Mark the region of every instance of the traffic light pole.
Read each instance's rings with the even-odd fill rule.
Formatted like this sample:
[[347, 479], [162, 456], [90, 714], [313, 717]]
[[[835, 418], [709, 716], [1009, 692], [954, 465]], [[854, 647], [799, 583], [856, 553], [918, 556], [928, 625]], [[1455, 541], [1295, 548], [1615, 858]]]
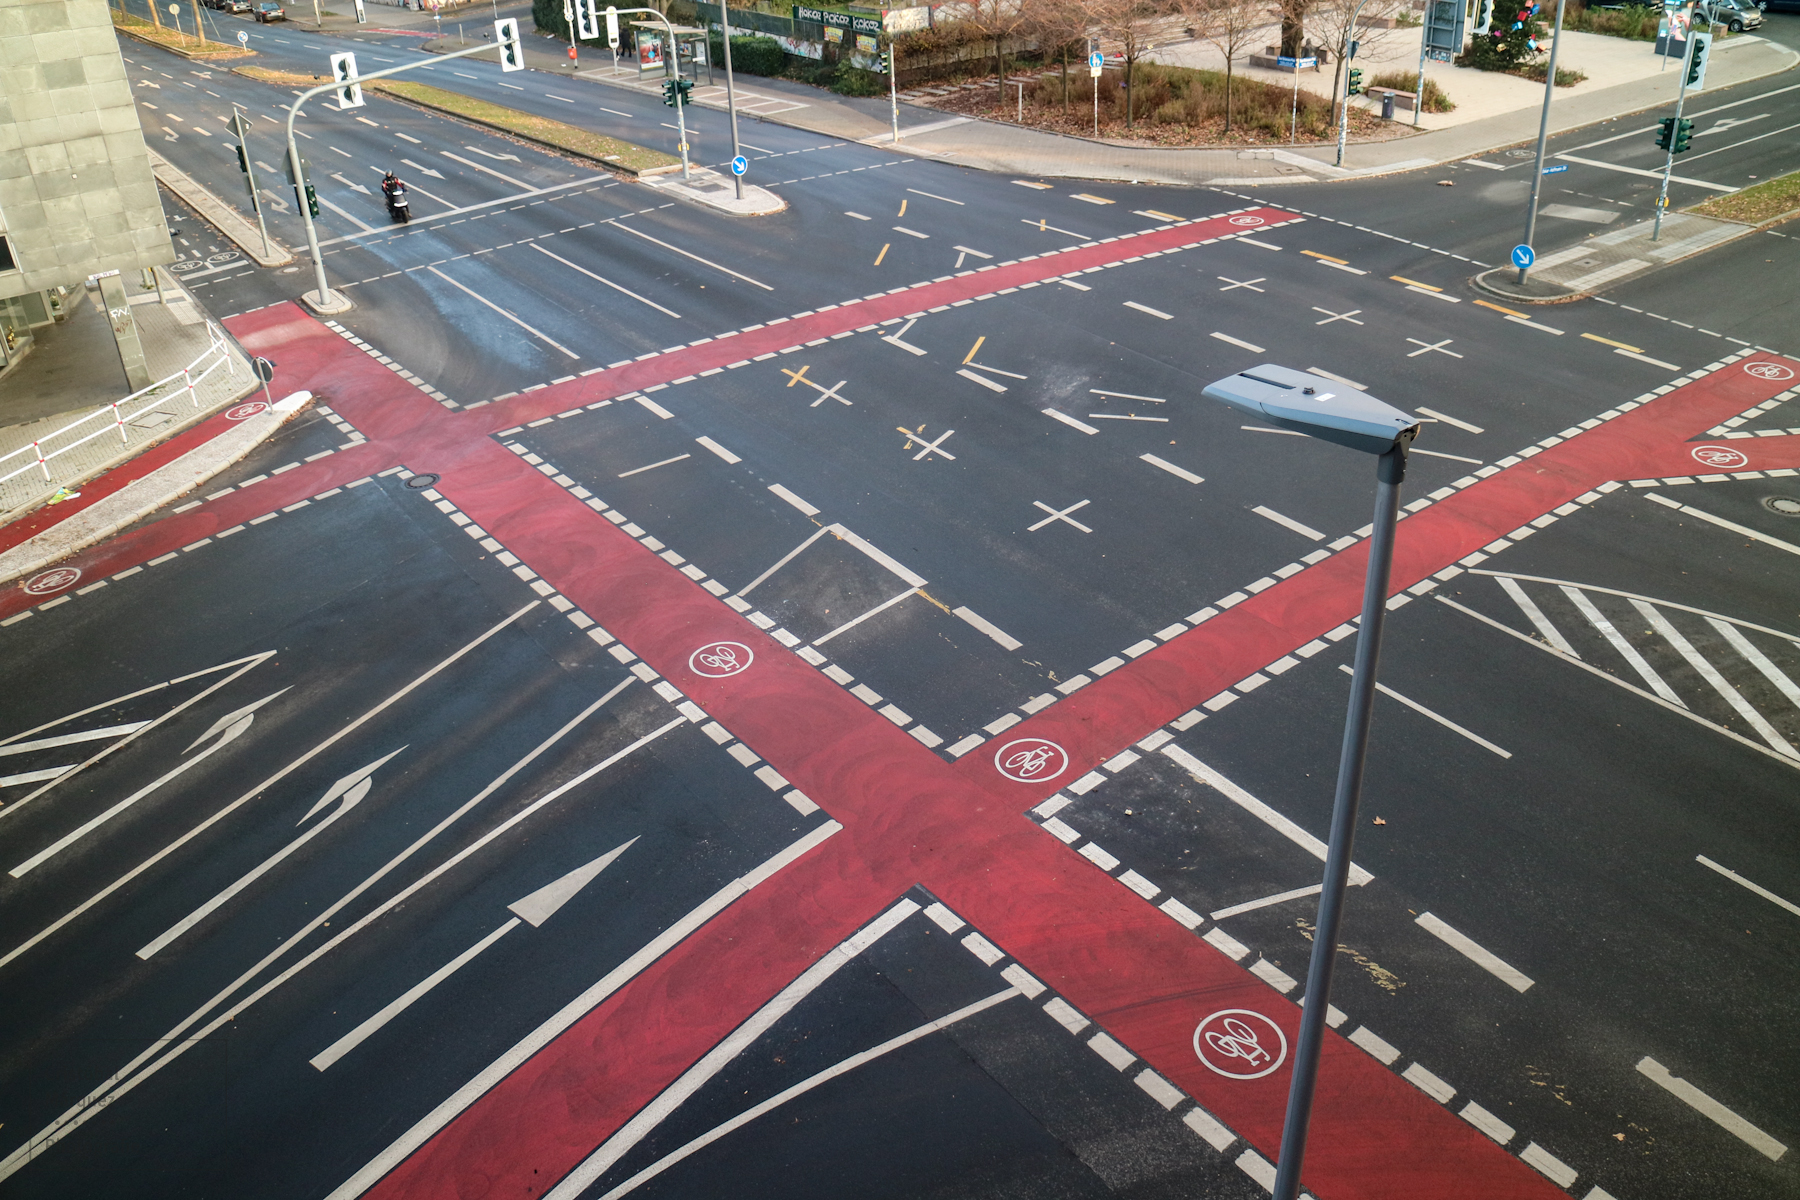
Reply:
[[[1336, 148], [1336, 165], [1341, 166], [1344, 159], [1347, 137], [1348, 104], [1349, 96], [1346, 91], [1339, 99], [1342, 106]], [[1359, 0], [1348, 27], [1346, 39], [1353, 55], [1356, 42], [1357, 22], [1366, 0]], [[1348, 58], [1341, 62], [1346, 73], [1344, 87], [1348, 87]], [[1299, 47], [1295, 47], [1298, 54]]]
[[1698, 43], [1690, 22], [1681, 72], [1678, 78], [1677, 103], [1666, 156], [1665, 169], [1662, 176], [1653, 224], [1652, 243], [1659, 239], [1663, 213], [1667, 203], [1669, 185], [1675, 153], [1674, 147], [1679, 138], [1685, 94], [1688, 89], [1687, 78], [1693, 54]]
[[[1545, 86], [1545, 93], [1540, 120], [1540, 128], [1536, 146], [1535, 165], [1522, 244], [1528, 247], [1532, 246], [1542, 182], [1547, 142], [1548, 121], [1555, 83], [1556, 64], [1564, 15], [1564, 0], [1558, 0]], [[1519, 268], [1518, 284], [1525, 284], [1529, 269], [1528, 264]]]
[[302, 295], [304, 303], [321, 312], [341, 312], [349, 307], [349, 301], [331, 291], [326, 278], [316, 228], [305, 194], [309, 182], [295, 138], [294, 123], [299, 110], [308, 100], [349, 84], [357, 84], [450, 60], [485, 53], [490, 50], [505, 51], [496, 43], [473, 46], [433, 57], [431, 63], [421, 62], [407, 63], [343, 81], [337, 80], [302, 92], [289, 107], [285, 128], [290, 174], [296, 182], [298, 205], [305, 229], [315, 272], [316, 291]]
[[[732, 59], [730, 43], [729, 9], [727, 0], [720, 0], [722, 24], [722, 44], [726, 79], [728, 115], [732, 137], [732, 155], [734, 160], [741, 155], [738, 133], [738, 124], [735, 106]], [[733, 171], [737, 200], [743, 200], [743, 189], [742, 176]]]
[[[609, 7], [609, 11], [619, 14], [638, 13], [654, 17], [664, 25], [667, 32], [669, 58], [668, 63], [672, 68], [678, 86], [681, 78], [674, 28], [665, 15], [657, 9], [644, 7], [622, 8]], [[688, 142], [685, 126], [684, 106], [679, 86], [676, 87], [675, 106], [678, 122], [683, 182], [691, 181]], [[735, 107], [731, 112], [735, 158], [736, 144], [736, 126]], [[724, 35], [729, 56], [729, 26], [727, 17]], [[728, 73], [728, 107], [730, 107], [729, 92], [730, 77]]]
[[234, 130], [238, 135], [243, 168], [250, 193], [252, 206], [257, 216], [265, 258], [274, 258], [261, 200], [257, 190], [257, 184], [248, 146], [248, 135], [249, 123], [243, 113], [241, 106], [233, 102]]

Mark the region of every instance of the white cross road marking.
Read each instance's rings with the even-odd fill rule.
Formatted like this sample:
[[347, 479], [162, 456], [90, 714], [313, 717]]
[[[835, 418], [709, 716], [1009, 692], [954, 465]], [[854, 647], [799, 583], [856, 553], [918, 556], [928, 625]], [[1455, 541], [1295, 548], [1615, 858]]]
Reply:
[[1351, 310], [1341, 314], [1313, 305], [1313, 311], [1325, 313], [1327, 319], [1315, 322], [1315, 325], [1325, 325], [1339, 321], [1346, 321], [1353, 324], [1360, 325], [1366, 324], [1354, 318], [1363, 310]]
[[849, 407], [852, 402], [838, 395], [837, 390], [846, 384], [847, 380], [840, 380], [829, 388], [822, 387], [807, 380], [806, 383], [822, 393], [809, 407], [817, 407], [827, 399], [833, 399]]
[[926, 441], [921, 434], [916, 434], [901, 427], [896, 428], [908, 438], [906, 449], [911, 449], [915, 443], [922, 447], [913, 457], [913, 461], [919, 461], [934, 453], [938, 454], [948, 460], [955, 461], [955, 456], [940, 447], [956, 431], [948, 430], [933, 441]]
[[1266, 290], [1253, 285], [1266, 282], [1266, 278], [1260, 278], [1247, 281], [1238, 281], [1219, 275], [1218, 279], [1230, 285], [1219, 290], [1223, 292], [1233, 290], [1237, 288], [1244, 288], [1261, 293]]
[[1063, 510], [1057, 510], [1040, 501], [1033, 501], [1034, 506], [1052, 515], [1028, 527], [1028, 531], [1035, 531], [1056, 521], [1061, 521], [1071, 525], [1085, 533], [1093, 533], [1091, 528], [1071, 518], [1069, 514], [1079, 510], [1089, 504], [1089, 500], [1084, 499]]
[[1456, 358], [1464, 358], [1461, 354], [1443, 349], [1453, 343], [1453, 339], [1446, 339], [1434, 344], [1428, 344], [1422, 341], [1410, 337], [1406, 340], [1422, 348], [1410, 353], [1406, 357], [1417, 357], [1428, 352], [1435, 351]]

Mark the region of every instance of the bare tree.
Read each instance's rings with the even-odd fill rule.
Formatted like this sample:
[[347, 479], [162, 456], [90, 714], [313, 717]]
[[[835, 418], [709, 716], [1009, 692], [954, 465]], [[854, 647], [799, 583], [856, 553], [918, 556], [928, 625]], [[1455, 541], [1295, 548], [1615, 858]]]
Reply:
[[1250, 44], [1257, 31], [1268, 23], [1270, 14], [1265, 0], [1211, 0], [1189, 10], [1189, 16], [1197, 35], [1218, 50], [1226, 59], [1225, 132], [1230, 133], [1232, 125], [1232, 90], [1234, 61]]
[[1089, 25], [1088, 10], [1082, 0], [1023, 0], [1027, 19], [1023, 32], [1037, 42], [1041, 54], [1060, 62], [1062, 102], [1065, 113], [1069, 107], [1069, 66], [1071, 54], [1080, 53], [1085, 56]]
[[1335, 61], [1332, 88], [1334, 122], [1339, 114], [1337, 106], [1348, 102], [1343, 89], [1351, 42], [1358, 41], [1360, 49], [1375, 45], [1392, 31], [1366, 25], [1371, 19], [1392, 18], [1402, 8], [1402, 0], [1313, 0], [1310, 9], [1319, 42], [1329, 49]]
[[1006, 70], [1006, 48], [1008, 41], [1018, 36], [1029, 25], [1025, 0], [964, 0], [954, 10], [954, 18], [976, 30], [982, 37], [992, 41], [998, 94], [1001, 100], [1005, 100]]
[[1104, 40], [1114, 43], [1125, 60], [1126, 112], [1128, 129], [1134, 126], [1133, 93], [1133, 77], [1136, 62], [1155, 45], [1153, 39], [1156, 26], [1164, 19], [1177, 11], [1176, 0], [1087, 0], [1087, 9], [1094, 27]]

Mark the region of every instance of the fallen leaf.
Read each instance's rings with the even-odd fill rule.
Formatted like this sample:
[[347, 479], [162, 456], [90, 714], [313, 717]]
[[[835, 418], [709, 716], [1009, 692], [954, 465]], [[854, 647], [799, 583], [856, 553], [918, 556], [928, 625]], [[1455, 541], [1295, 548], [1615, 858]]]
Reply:
[[1378, 825], [1383, 825], [1387, 824], [1384, 818], [1378, 816], [1373, 819], [1373, 824]]
[[1455, 186], [1454, 181], [1448, 180], [1441, 180], [1436, 182], [1438, 186], [1448, 186], [1452, 187]]

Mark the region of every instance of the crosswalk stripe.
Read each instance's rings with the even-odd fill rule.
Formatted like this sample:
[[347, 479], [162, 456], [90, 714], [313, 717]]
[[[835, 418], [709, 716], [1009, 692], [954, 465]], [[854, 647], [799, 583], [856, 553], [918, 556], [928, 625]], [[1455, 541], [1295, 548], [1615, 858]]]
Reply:
[[1564, 585], [1561, 589], [1589, 621], [1626, 660], [1658, 696], [1682, 708], [1688, 707], [1661, 676], [1657, 674], [1643, 657], [1616, 629], [1585, 594], [1576, 588]]
[[1515, 580], [1504, 576], [1497, 578], [1500, 586], [1521, 610], [1547, 642], [1561, 652], [1577, 658], [1582, 657]]
[[1661, 613], [1644, 601], [1634, 599], [1633, 606], [1720, 695], [1724, 700], [1774, 748], [1799, 759], [1800, 755], [1774, 728], [1719, 672]]

